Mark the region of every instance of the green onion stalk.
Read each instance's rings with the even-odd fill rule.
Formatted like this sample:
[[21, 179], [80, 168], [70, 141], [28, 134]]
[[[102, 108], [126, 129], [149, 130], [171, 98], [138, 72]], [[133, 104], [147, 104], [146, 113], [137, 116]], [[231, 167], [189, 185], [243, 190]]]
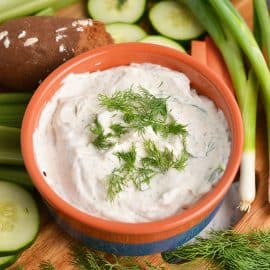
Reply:
[[[270, 18], [268, 10], [267, 1], [265, 0], [255, 0], [253, 1], [254, 7], [254, 16], [256, 20], [257, 21], [255, 26], [254, 27], [256, 26], [257, 30], [259, 33], [259, 41], [257, 40], [263, 52], [267, 63], [269, 68], [270, 62], [269, 64], [270, 50]], [[255, 34], [256, 40], [257, 38]]]
[[47, 8], [46, 8], [40, 11], [35, 14], [37, 16], [50, 16], [54, 15], [55, 12], [53, 8], [49, 7]]
[[210, 1], [186, 0], [182, 0], [183, 3], [191, 10], [212, 38], [222, 55], [226, 64], [231, 77], [242, 116], [244, 129], [244, 146], [240, 170], [240, 204], [239, 206], [242, 211], [248, 211], [255, 198], [256, 189], [255, 186], [255, 163], [256, 129], [257, 91], [257, 87], [255, 75], [252, 68], [249, 72], [246, 72], [245, 63], [242, 52], [236, 40], [224, 23], [216, 14], [215, 10], [209, 5]]
[[28, 0], [1, 0], [0, 3], [0, 12], [6, 11], [15, 7], [19, 5], [24, 4], [30, 1]]
[[[267, 5], [267, 2], [262, 0], [255, 0], [253, 1], [254, 7], [254, 21], [255, 37], [261, 48], [264, 54], [264, 56], [268, 65], [268, 68], [270, 68], [270, 18]], [[269, 117], [267, 118], [268, 122], [268, 148], [269, 150], [270, 141], [269, 136], [270, 138], [269, 131]], [[270, 177], [268, 183], [268, 200], [270, 203]], [[267, 103], [265, 103], [265, 108], [266, 112], [267, 112], [269, 105], [267, 107]], [[269, 153], [269, 165], [270, 163], [270, 151]]]
[[49, 16], [53, 15], [55, 11], [64, 7], [70, 5], [74, 3], [79, 2], [79, 0], [1, 0], [0, 3], [0, 23], [4, 22], [11, 19], [20, 17], [25, 16], [33, 15], [35, 14], [39, 16]]
[[[224, 24], [228, 29], [239, 45], [243, 51], [247, 58], [249, 62], [252, 69], [253, 69], [259, 84], [263, 99], [267, 122], [268, 146], [270, 143], [270, 72], [262, 52], [259, 46], [250, 30], [244, 21], [233, 7], [229, 1], [209, 0], [210, 4]], [[262, 3], [257, 2], [265, 2], [265, 0], [254, 0], [254, 6], [257, 7], [257, 13], [256, 16], [260, 25], [262, 25], [263, 20], [259, 19], [263, 14], [258, 8]], [[261, 27], [261, 32], [262, 44], [266, 46], [266, 39], [264, 36], [268, 33], [264, 32], [266, 27]], [[267, 21], [269, 22], [269, 18]], [[269, 159], [270, 161], [270, 154]], [[266, 2], [265, 5], [266, 8]]]
[[58, 1], [56, 0], [33, 0], [32, 1], [28, 1], [25, 3], [21, 4], [20, 5], [18, 0], [18, 5], [14, 6], [14, 7], [0, 12], [0, 23], [15, 18], [25, 16], [32, 14], [33, 14], [52, 5]]

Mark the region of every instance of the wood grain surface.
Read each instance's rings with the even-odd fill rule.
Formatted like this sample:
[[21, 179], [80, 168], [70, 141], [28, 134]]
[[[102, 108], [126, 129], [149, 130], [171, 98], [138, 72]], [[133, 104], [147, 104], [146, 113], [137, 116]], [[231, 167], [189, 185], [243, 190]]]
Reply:
[[[11, 270], [15, 270], [18, 265], [23, 265], [25, 270], [31, 270], [38, 269], [39, 263], [43, 260], [49, 260], [53, 263], [57, 270], [70, 270], [75, 269], [70, 265], [69, 247], [75, 241], [59, 228], [49, 216], [44, 206], [41, 203], [40, 208], [42, 216], [41, 230], [34, 244], [22, 254], [17, 264], [9, 268]], [[270, 208], [267, 199], [267, 195], [268, 185], [267, 180], [268, 176], [267, 147], [264, 120], [262, 110], [259, 106], [257, 137], [256, 171], [257, 175], [257, 196], [250, 212], [245, 214], [241, 221], [236, 225], [235, 230], [242, 232], [248, 231], [252, 228], [270, 228]], [[87, 13], [85, 9], [85, 1], [70, 6], [58, 12], [57, 16], [62, 16], [76, 18], [86, 17]], [[236, 5], [250, 26], [252, 26], [252, 5], [251, 0], [233, 0], [232, 2]], [[205, 262], [197, 261], [193, 263], [181, 266], [178, 270], [186, 270], [190, 269], [194, 270], [205, 269]], [[140, 263], [147, 259], [154, 263], [160, 263], [162, 260], [159, 254], [151, 256], [136, 258]]]

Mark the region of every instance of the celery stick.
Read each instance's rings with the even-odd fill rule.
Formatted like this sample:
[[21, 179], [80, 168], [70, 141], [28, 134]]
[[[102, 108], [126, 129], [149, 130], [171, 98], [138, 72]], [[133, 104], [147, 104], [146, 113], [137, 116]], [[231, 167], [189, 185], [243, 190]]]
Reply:
[[22, 4], [29, 2], [29, 0], [1, 0], [0, 3], [0, 12], [6, 11], [15, 7]]
[[28, 103], [32, 95], [31, 93], [0, 93], [0, 105], [9, 104], [24, 104]]
[[24, 114], [26, 107], [26, 105], [24, 104], [10, 104], [8, 105], [0, 105], [0, 126], [16, 127], [20, 128], [21, 124]]
[[4, 126], [0, 126], [0, 164], [15, 165], [24, 165], [23, 160], [20, 149], [20, 129], [16, 128], [8, 127]]
[[3, 180], [16, 183], [28, 188], [33, 188], [33, 184], [29, 176], [24, 167], [24, 166], [4, 165], [0, 165], [0, 179]]
[[55, 10], [57, 10], [69, 5], [79, 2], [81, 0], [59, 0], [51, 7]]
[[51, 16], [55, 14], [53, 13], [55, 13], [53, 8], [49, 7], [40, 11], [35, 14], [37, 16]]
[[27, 2], [23, 4], [19, 4], [11, 9], [4, 11], [0, 12], [0, 23], [6, 21], [10, 19], [28, 15], [32, 14], [50, 6], [51, 6], [57, 2], [57, 0], [30, 0], [32, 1], [27, 1]]

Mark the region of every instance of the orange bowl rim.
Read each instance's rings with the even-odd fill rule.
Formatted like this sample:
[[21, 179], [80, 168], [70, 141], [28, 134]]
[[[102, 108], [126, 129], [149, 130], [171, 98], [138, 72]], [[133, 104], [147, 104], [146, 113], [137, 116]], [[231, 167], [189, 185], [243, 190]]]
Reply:
[[[153, 44], [139, 43], [127, 43], [123, 44], [114, 44], [94, 49], [71, 59], [53, 71], [40, 85], [32, 97], [24, 115], [21, 132], [21, 147], [25, 165], [31, 177], [34, 184], [45, 200], [58, 211], [72, 220], [76, 221], [85, 226], [89, 227], [93, 227], [99, 230], [113, 233], [138, 235], [167, 232], [178, 227], [184, 227], [188, 228], [192, 221], [202, 216], [206, 217], [223, 198], [232, 183], [238, 169], [241, 158], [243, 143], [243, 131], [241, 115], [234, 97], [230, 90], [221, 79], [216, 76], [211, 70], [204, 65], [198, 62], [190, 56], [176, 50]], [[116, 53], [120, 50], [126, 50], [132, 53], [136, 51], [158, 54], [165, 57], [174, 58], [187, 64], [207, 78], [219, 89], [225, 99], [231, 111], [233, 140], [232, 150], [230, 158], [223, 176], [212, 190], [211, 190], [188, 209], [169, 217], [160, 220], [142, 223], [129, 223], [107, 220], [87, 214], [72, 206], [55, 193], [46, 182], [41, 173], [35, 160], [33, 141], [33, 133], [35, 129], [34, 122], [38, 114], [36, 112], [38, 109], [37, 104], [43, 93], [61, 77], [65, 77], [69, 73], [82, 62], [87, 61], [92, 58], [105, 53]]]

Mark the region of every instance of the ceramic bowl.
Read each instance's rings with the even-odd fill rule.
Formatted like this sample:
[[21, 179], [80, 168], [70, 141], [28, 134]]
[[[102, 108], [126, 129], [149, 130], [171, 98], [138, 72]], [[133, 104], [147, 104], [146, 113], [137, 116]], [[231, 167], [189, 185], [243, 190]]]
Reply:
[[[225, 84], [209, 69], [188, 55], [166, 47], [151, 44], [133, 43], [127, 43], [108, 46], [92, 50], [74, 58], [59, 67], [46, 78], [34, 94], [27, 108], [23, 121], [21, 137], [22, 152], [26, 167], [37, 189], [47, 204], [57, 223], [71, 235], [92, 248], [120, 255], [144, 255], [156, 253], [175, 248], [191, 239], [196, 235], [210, 222], [234, 179], [240, 163], [243, 143], [243, 131], [240, 113], [236, 102], [232, 94]], [[184, 211], [158, 221], [136, 224], [111, 221], [89, 215], [75, 208], [58, 196], [46, 182], [38, 167], [35, 157], [33, 142], [33, 133], [37, 127], [42, 109], [59, 88], [62, 81], [68, 74], [73, 73], [92, 72], [132, 63], [147, 63], [158, 64], [184, 73], [189, 77], [191, 84], [200, 94], [208, 97], [223, 111], [228, 122], [231, 134], [231, 152], [226, 170], [214, 188], [189, 208]]]

